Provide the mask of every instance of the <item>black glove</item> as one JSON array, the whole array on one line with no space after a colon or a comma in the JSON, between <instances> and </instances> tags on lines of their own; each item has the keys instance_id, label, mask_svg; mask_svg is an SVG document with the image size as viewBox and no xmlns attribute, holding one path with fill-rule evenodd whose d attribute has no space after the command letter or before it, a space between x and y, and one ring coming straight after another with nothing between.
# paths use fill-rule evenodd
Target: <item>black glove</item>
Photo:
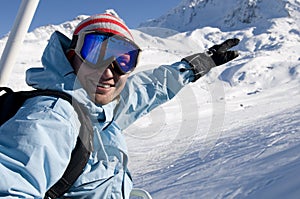
<instances>
[{"instance_id":1,"label":"black glove","mask_svg":"<svg viewBox=\"0 0 300 199\"><path fill-rule=\"evenodd\" d=\"M194 72L195 76L195 78L193 82L197 80L208 72L209 72L211 68L221 65L230 61L237 57L239 55L237 51L227 51L231 48L235 46L239 43L240 40L236 38L232 38L234 39L229 39L222 43L218 45L215 45L209 48L207 52L203 53L198 53L184 58L181 60L188 62Z\"/></svg>"},{"instance_id":2,"label":"black glove","mask_svg":"<svg viewBox=\"0 0 300 199\"><path fill-rule=\"evenodd\" d=\"M215 45L210 48L209 49L208 54L211 53L211 57L217 66L221 65L230 61L237 57L239 55L237 51L227 51L231 48L237 45L240 41L239 39L235 38L231 39L229 39L219 45Z\"/></svg>"}]
</instances>

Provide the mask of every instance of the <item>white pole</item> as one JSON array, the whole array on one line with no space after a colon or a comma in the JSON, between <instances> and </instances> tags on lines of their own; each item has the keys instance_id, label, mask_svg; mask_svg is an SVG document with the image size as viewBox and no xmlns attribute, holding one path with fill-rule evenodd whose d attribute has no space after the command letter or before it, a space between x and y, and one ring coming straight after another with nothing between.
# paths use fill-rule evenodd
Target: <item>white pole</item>
<instances>
[{"instance_id":1,"label":"white pole","mask_svg":"<svg viewBox=\"0 0 300 199\"><path fill-rule=\"evenodd\" d=\"M18 54L25 36L28 30L35 12L37 8L39 1L40 0L22 0L17 16L15 20L14 25L10 33L0 61L0 84L1 86L7 83L15 63L15 60Z\"/></svg>"}]
</instances>

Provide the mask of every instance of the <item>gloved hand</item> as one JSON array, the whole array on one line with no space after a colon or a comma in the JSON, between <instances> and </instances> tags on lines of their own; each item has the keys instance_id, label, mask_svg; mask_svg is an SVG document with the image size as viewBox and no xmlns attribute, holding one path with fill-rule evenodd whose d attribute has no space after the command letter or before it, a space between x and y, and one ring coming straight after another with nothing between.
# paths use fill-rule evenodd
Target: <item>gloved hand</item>
<instances>
[{"instance_id":1,"label":"gloved hand","mask_svg":"<svg viewBox=\"0 0 300 199\"><path fill-rule=\"evenodd\" d=\"M235 46L239 43L240 40L236 38L232 38L234 39L229 39L220 44L212 46L204 53L199 53L183 58L182 61L184 61L188 62L194 72L195 77L193 81L194 82L204 75L208 72L209 72L211 68L221 65L228 62L232 60L238 56L238 51L229 51L229 49Z\"/></svg>"},{"instance_id":2,"label":"gloved hand","mask_svg":"<svg viewBox=\"0 0 300 199\"><path fill-rule=\"evenodd\" d=\"M231 48L237 45L240 41L239 39L235 38L232 39L229 39L222 43L222 44L211 46L213 47L209 48L207 53L212 55L211 56L211 57L217 66L221 65L230 61L239 56L238 51L227 51Z\"/></svg>"}]
</instances>

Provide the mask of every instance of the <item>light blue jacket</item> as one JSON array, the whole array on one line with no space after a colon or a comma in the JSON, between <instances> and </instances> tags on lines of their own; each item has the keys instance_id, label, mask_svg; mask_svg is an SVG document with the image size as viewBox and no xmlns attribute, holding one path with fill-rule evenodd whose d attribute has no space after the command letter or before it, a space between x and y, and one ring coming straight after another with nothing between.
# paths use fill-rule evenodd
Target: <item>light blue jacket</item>
<instances>
[{"instance_id":1,"label":"light blue jacket","mask_svg":"<svg viewBox=\"0 0 300 199\"><path fill-rule=\"evenodd\" d=\"M129 198L129 194L132 188L132 181L127 168L128 152L122 131L137 119L159 105L171 99L177 92L194 78L193 73L189 70L179 73L179 68L189 68L187 62L179 62L169 66L161 66L155 69L135 74L128 78L127 84L121 94L120 98L104 106L98 106L93 103L76 79L73 69L66 58L64 53L69 44L70 40L59 32L55 32L51 37L42 57L43 68L32 68L27 71L26 78L27 83L34 88L59 90L70 94L87 107L94 122L94 149L85 168L83 173L65 196L73 198ZM52 97L41 96L28 99L13 118L0 127L0 197L11 198L42 198L47 190L61 177L68 163L79 132L80 122L72 106L66 101Z\"/></svg>"}]
</instances>

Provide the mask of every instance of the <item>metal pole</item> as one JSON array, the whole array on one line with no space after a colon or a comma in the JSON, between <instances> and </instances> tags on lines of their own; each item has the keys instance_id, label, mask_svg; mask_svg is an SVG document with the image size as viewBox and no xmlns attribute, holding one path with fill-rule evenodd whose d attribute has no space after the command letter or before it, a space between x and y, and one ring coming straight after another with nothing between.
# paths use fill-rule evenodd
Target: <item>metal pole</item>
<instances>
[{"instance_id":1,"label":"metal pole","mask_svg":"<svg viewBox=\"0 0 300 199\"><path fill-rule=\"evenodd\" d=\"M9 78L14 66L16 58L20 49L26 34L28 30L35 12L37 8L39 1L40 0L22 0L17 16L15 20L14 25L10 33L0 61L0 84L1 86L6 84Z\"/></svg>"}]
</instances>

